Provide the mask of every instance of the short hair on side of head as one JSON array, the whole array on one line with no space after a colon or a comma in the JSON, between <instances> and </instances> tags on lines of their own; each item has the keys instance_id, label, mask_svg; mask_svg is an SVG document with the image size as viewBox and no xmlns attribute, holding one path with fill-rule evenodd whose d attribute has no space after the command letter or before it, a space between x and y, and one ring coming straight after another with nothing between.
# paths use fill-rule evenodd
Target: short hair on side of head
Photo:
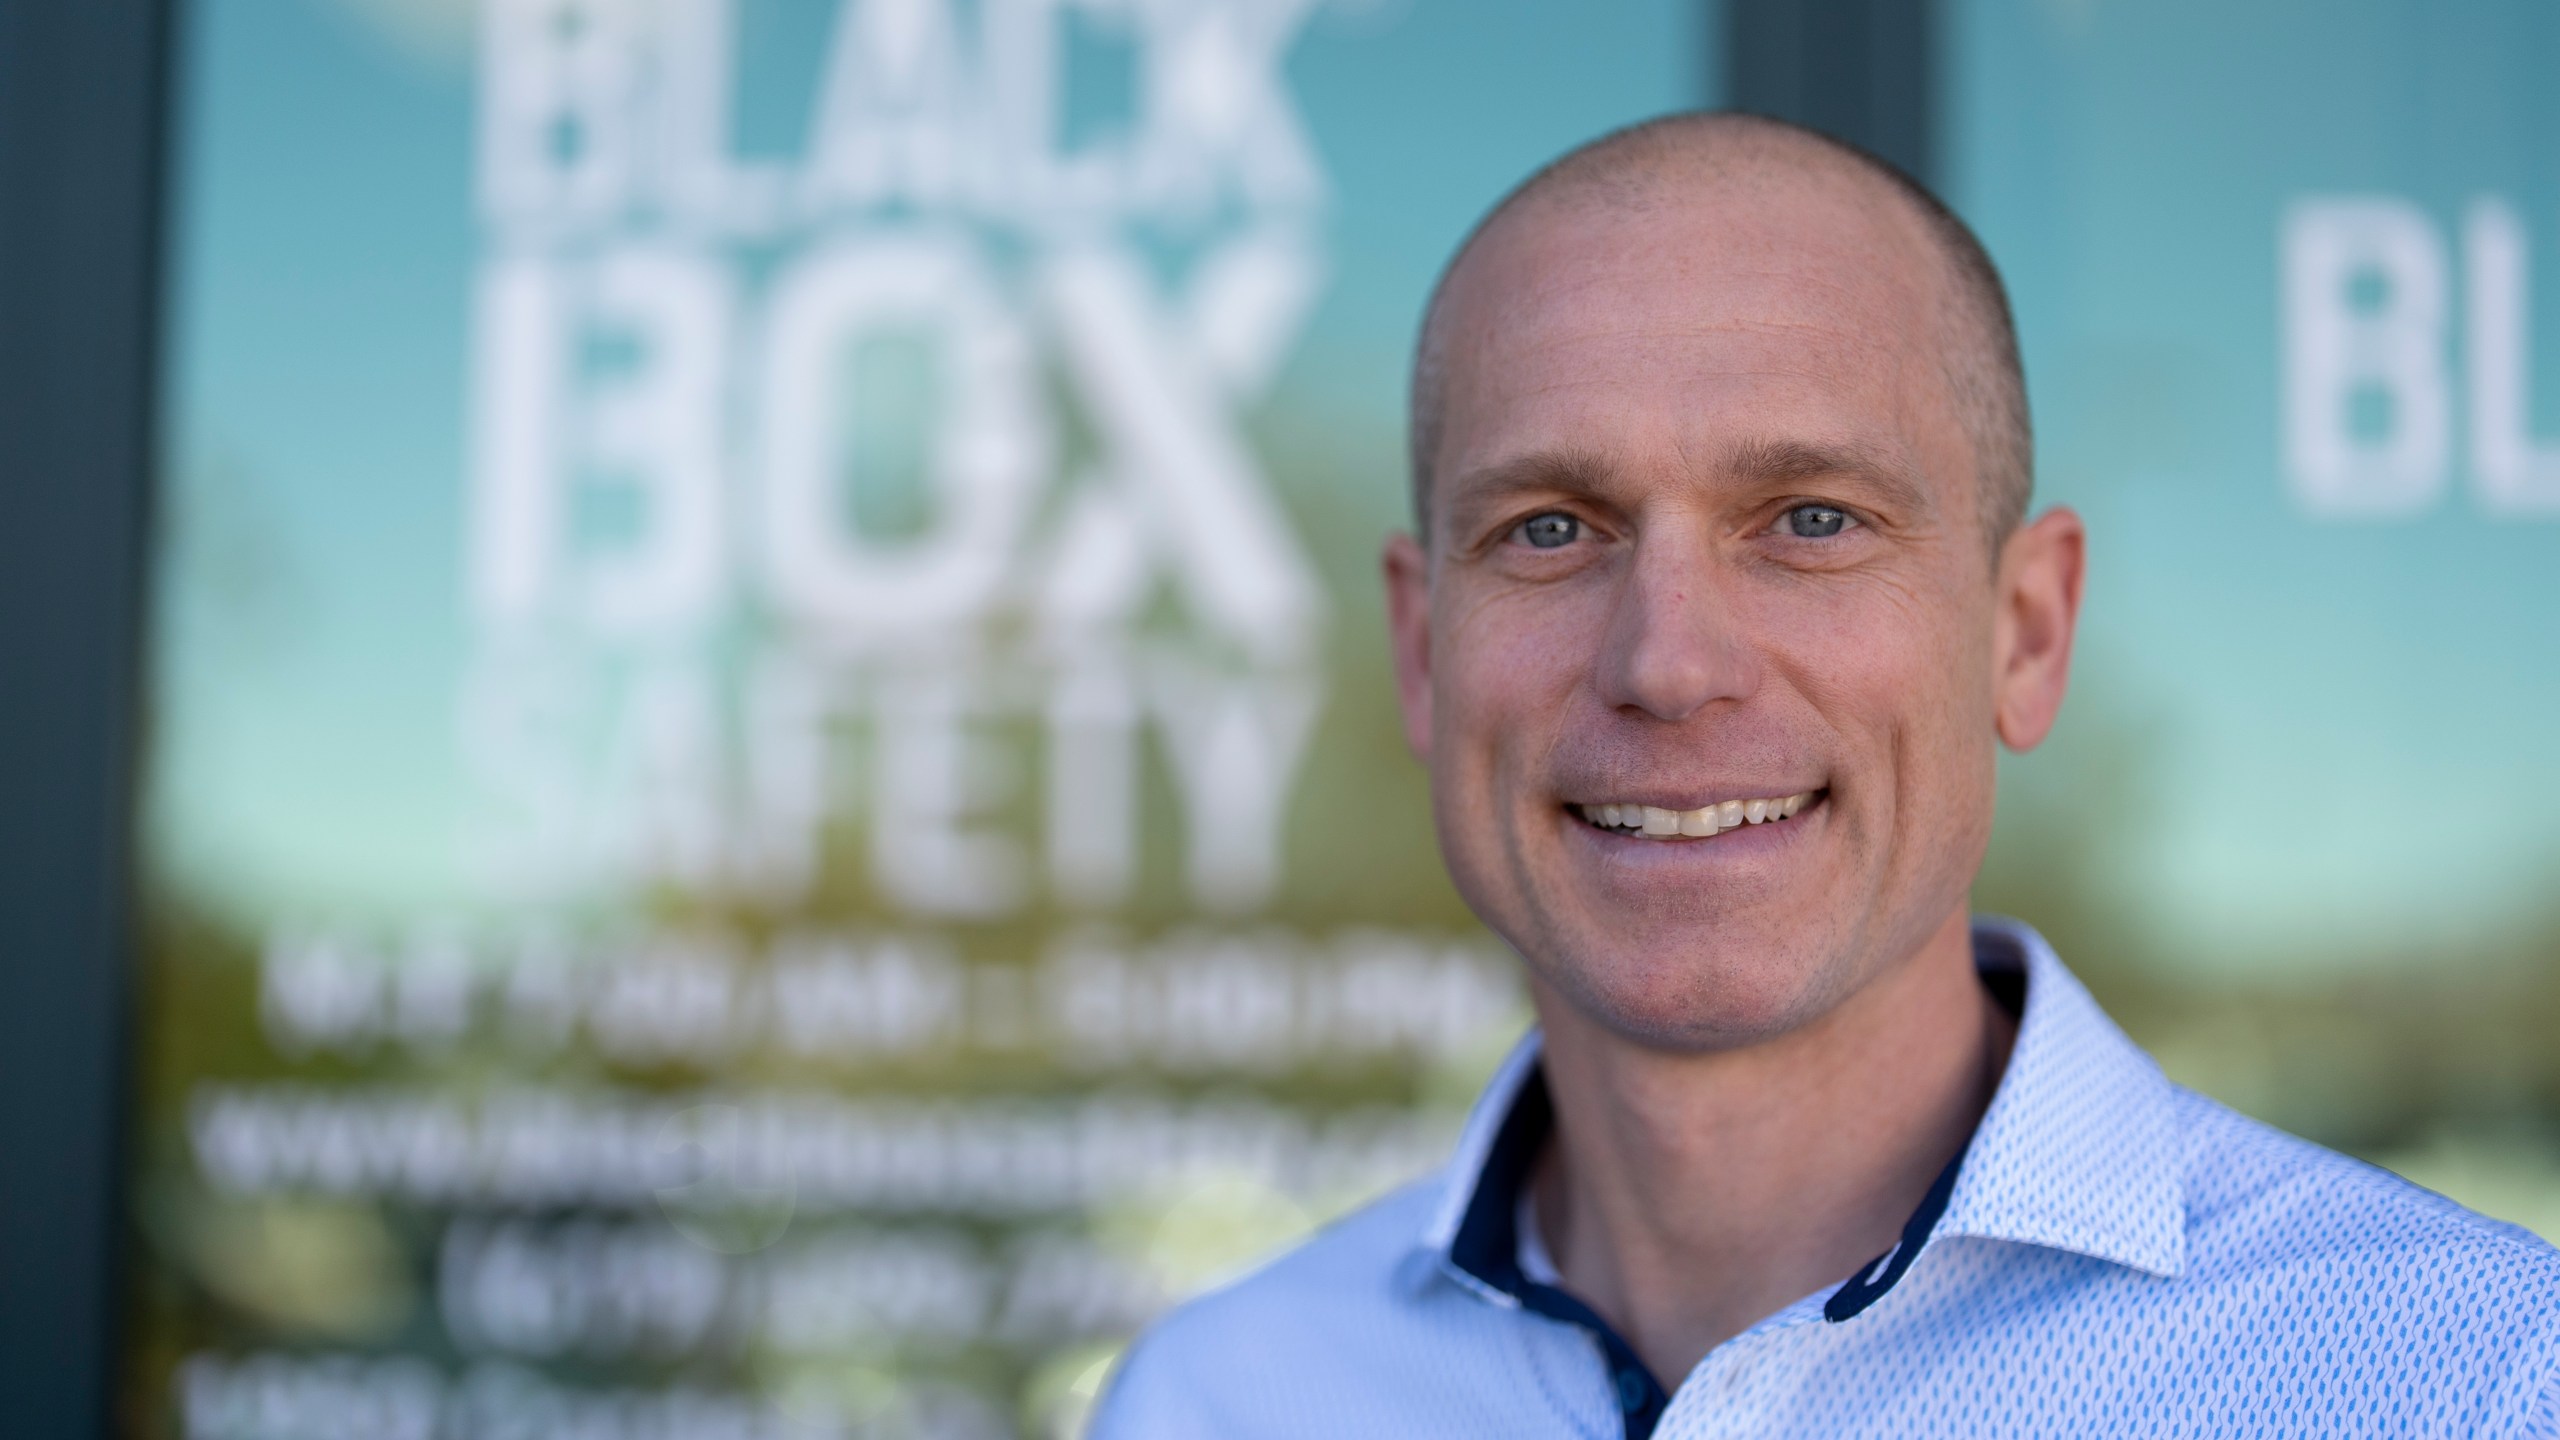
<instances>
[{"instance_id":1,"label":"short hair on side of head","mask_svg":"<svg viewBox=\"0 0 2560 1440\"><path fill-rule=\"evenodd\" d=\"M1846 142L1788 122L1742 112L1701 111L1666 114L1601 136L1552 161L1505 195L1479 220L1443 268L1424 310L1411 376L1409 461L1416 532L1428 543L1433 474L1442 437L1445 369L1442 311L1451 282L1472 249L1505 217L1557 192L1591 189L1639 197L1669 161L1742 162L1785 149L1825 157L1875 182L1910 206L1936 244L1953 280L1952 336L1941 357L1958 416L1976 454L1982 527L1995 550L2024 520L2034 490L2032 425L2014 319L2003 281L1989 254L1969 226L1925 186L1889 162Z\"/></svg>"}]
</instances>

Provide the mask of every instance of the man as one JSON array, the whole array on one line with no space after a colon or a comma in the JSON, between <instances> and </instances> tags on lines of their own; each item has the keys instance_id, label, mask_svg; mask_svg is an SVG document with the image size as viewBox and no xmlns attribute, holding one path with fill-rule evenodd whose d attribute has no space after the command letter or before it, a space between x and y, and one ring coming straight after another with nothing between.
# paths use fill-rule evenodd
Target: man
<instances>
[{"instance_id":1,"label":"man","mask_svg":"<svg viewBox=\"0 0 2560 1440\"><path fill-rule=\"evenodd\" d=\"M1426 317L1414 384L1416 535L1390 541L1384 565L1407 738L1430 771L1440 843L1461 893L1524 958L1539 1025L1485 1093L1447 1172L1347 1219L1245 1281L1182 1309L1134 1346L1097 1422L1099 1436L2560 1435L2560 1256L2525 1233L2250 1121L2165 1081L2029 929L1966 916L1992 821L1995 747L2038 744L2062 703L2081 588L2084 531L2064 509L2025 521L2031 463L2023 381L1999 279L1965 227L1912 183L1861 154L1774 121L1682 115L1607 137L1549 167L1498 206L1452 261Z\"/></svg>"}]
</instances>

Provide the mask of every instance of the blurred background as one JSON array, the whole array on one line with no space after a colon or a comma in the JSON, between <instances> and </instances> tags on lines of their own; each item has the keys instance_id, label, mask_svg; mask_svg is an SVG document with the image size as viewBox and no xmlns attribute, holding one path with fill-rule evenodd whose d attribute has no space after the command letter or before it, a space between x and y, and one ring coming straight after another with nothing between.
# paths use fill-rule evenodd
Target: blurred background
<instances>
[{"instance_id":1,"label":"blurred background","mask_svg":"<svg viewBox=\"0 0 2560 1440\"><path fill-rule=\"evenodd\" d=\"M2053 742L2010 763L1980 906L2034 921L2177 1080L2560 1239L2560 304L2533 284L2560 253L2560 10L2521 0L224 0L16 0L0 29L0 1341L12 1433L283 1439L1074 1436L1123 1343L1156 1312L1430 1166L1526 1013L1511 962L1449 892L1393 715L1373 557L1403 515L1404 365L1426 287L1475 216L1541 161L1612 126L1702 104L1780 113L1867 145L1930 181L1978 228L2013 288L2039 433L2040 496L2087 514L2094 556L2078 684Z\"/></svg>"}]
</instances>

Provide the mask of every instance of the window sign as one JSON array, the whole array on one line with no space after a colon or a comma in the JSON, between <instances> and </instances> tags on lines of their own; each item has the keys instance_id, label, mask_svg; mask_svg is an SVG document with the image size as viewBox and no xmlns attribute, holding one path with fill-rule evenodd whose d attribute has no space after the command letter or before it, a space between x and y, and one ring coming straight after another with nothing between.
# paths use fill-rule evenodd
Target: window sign
<instances>
[{"instance_id":1,"label":"window sign","mask_svg":"<svg viewBox=\"0 0 2560 1440\"><path fill-rule=\"evenodd\" d=\"M1402 378L1413 324L1438 262L1499 190L1581 137L1699 99L1708 25L1686 0L1580 8L1406 0L208 0L186 7L170 411L144 842L148 926L129 1386L145 1428L196 1438L1072 1435L1119 1346L1153 1313L1435 1161L1475 1084L1526 1018L1515 965L1450 895L1392 711L1374 556L1403 513Z\"/></svg>"}]
</instances>

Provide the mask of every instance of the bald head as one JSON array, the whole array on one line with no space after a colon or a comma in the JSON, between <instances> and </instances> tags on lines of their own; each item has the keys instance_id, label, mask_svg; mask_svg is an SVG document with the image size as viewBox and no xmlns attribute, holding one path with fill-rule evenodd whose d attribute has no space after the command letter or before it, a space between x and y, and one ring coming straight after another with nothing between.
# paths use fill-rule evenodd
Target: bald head
<instances>
[{"instance_id":1,"label":"bald head","mask_svg":"<svg viewBox=\"0 0 2560 1440\"><path fill-rule=\"evenodd\" d=\"M1970 445L1983 529L1995 545L2021 522L2032 491L2032 438L2022 368L2008 301L1996 269L1970 229L1938 200L1901 172L1858 149L1785 122L1741 114L1687 113L1657 118L1594 140L1546 166L1500 201L1475 228L1442 274L1425 314L1411 383L1411 465L1417 528L1429 538L1432 490L1443 447L1451 309L1472 259L1511 229L1590 206L1644 212L1684 205L1748 207L1790 187L1823 186L1845 189L1882 213L1888 234L1904 235L1930 257L1934 348L1956 419Z\"/></svg>"}]
</instances>

